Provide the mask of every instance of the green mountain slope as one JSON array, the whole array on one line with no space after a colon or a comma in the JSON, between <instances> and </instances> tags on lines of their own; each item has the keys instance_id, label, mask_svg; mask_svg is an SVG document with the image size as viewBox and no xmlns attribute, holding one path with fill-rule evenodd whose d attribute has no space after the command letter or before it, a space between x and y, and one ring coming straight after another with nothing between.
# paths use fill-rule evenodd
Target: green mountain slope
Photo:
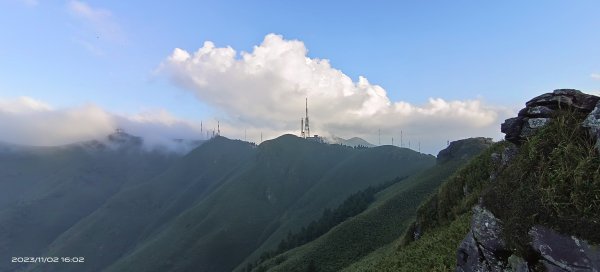
<instances>
[{"instance_id":1,"label":"green mountain slope","mask_svg":"<svg viewBox=\"0 0 600 272\"><path fill-rule=\"evenodd\" d=\"M164 172L148 181L118 192L96 211L65 232L52 243L45 255L50 256L70 256L74 254L86 257L85 264L74 264L39 265L31 267L31 271L98 271L115 261L142 241L149 238L167 222L200 199L225 180L253 153L253 145L239 141L232 141L218 136L175 162Z\"/></svg>"},{"instance_id":2,"label":"green mountain slope","mask_svg":"<svg viewBox=\"0 0 600 272\"><path fill-rule=\"evenodd\" d=\"M591 271L597 268L600 220L600 169L600 158L596 136L581 126L588 113L557 98L547 103L566 103L553 109L547 122L525 137L517 145L507 142L497 143L457 172L420 206L416 219L404 236L387 249L376 252L349 267L346 271L453 271L458 268L468 270L514 271L519 267L531 271ZM467 253L464 248L475 235L484 235L486 241L478 239L475 250L488 250L488 256L476 257L476 253ZM539 228L547 228L556 233L553 239L540 246L539 236L532 236ZM581 260L585 250L580 248L582 244L589 244L595 251ZM551 94L544 94L541 98L561 95L565 90L559 90ZM492 243L499 245L493 252L488 249ZM499 228L493 229L489 224L496 224ZM494 219L482 220L484 215ZM475 261L476 268L467 261ZM528 112L529 107L520 112Z\"/></svg>"},{"instance_id":3,"label":"green mountain slope","mask_svg":"<svg viewBox=\"0 0 600 272\"><path fill-rule=\"evenodd\" d=\"M463 165L471 158L489 146L489 139L475 138L455 142L438 156L438 162L435 166L394 185L378 194L377 201L366 211L342 223L315 241L277 256L255 269L257 271L306 271L311 264L320 271L338 271L349 265L377 249L385 246L401 236L410 223L416 212L418 205L428 194L432 192L458 168Z\"/></svg>"},{"instance_id":4,"label":"green mountain slope","mask_svg":"<svg viewBox=\"0 0 600 272\"><path fill-rule=\"evenodd\" d=\"M483 188L481 182L489 178L491 166L491 154L503 150L505 143L501 142L494 144L454 172L450 174L449 178L426 199L418 207L416 219L412 218L407 222L404 234L385 247L371 253L367 256L347 267L344 271L454 271L457 247L469 229L470 209L478 200L479 195ZM419 233L420 239L413 241L415 233Z\"/></svg>"},{"instance_id":5,"label":"green mountain slope","mask_svg":"<svg viewBox=\"0 0 600 272\"><path fill-rule=\"evenodd\" d=\"M39 256L48 245L61 234L80 220L94 211L116 192L136 182L140 182L162 171L176 158L170 154L144 151L139 144L128 142L118 144L94 141L58 147L29 147L0 144L0 220L0 259L8 260L13 256ZM0 271L14 270L19 264L2 261L0 265Z\"/></svg>"},{"instance_id":6,"label":"green mountain slope","mask_svg":"<svg viewBox=\"0 0 600 272\"><path fill-rule=\"evenodd\" d=\"M353 192L384 181L389 177L406 176L432 166L434 162L434 157L391 146L371 149L357 149L336 145L330 145L307 141L291 135L286 135L260 145L255 155L241 171L208 196L180 215L152 240L147 241L107 270L112 271L140 270L145 271L229 271L239 264L264 244L278 242L284 234L303 225L320 216L324 208L337 205ZM292 217L298 220L296 224L286 223Z\"/></svg>"}]
</instances>

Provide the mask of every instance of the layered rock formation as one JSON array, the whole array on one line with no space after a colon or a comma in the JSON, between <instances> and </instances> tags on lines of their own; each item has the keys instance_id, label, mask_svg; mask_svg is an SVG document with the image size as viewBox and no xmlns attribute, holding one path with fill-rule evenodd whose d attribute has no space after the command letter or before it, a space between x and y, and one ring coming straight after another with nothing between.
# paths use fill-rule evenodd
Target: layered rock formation
<instances>
[{"instance_id":1,"label":"layered rock formation","mask_svg":"<svg viewBox=\"0 0 600 272\"><path fill-rule=\"evenodd\" d=\"M531 241L531 246L538 258L529 262L514 254L512 250L507 247L502 237L502 222L498 219L488 210L477 205L473 210L471 229L461 243L457 252L457 272L506 271L514 271L518 272L537 271L542 268L546 271L600 271L600 249L596 246L592 246L585 241L573 236L562 235L551 229L543 226L533 226L528 233ZM538 270L532 269L537 264Z\"/></svg>"},{"instance_id":2,"label":"layered rock formation","mask_svg":"<svg viewBox=\"0 0 600 272\"><path fill-rule=\"evenodd\" d=\"M530 228L527 234L529 247L533 253L527 260L517 255L515 250L508 248L504 240L502 221L486 208L479 205L474 207L470 230L461 243L457 252L457 271L463 272L480 271L600 271L600 249L574 236L564 235L544 226L536 225ZM517 153L520 145L537 132L541 128L552 122L559 110L568 110L588 115L580 125L586 128L592 137L596 139L596 147L600 152L600 97L586 94L576 90L561 89L537 97L526 103L526 107L520 111L517 117L508 119L501 125L501 131L506 134L505 139L515 145L506 148L501 154L493 153L491 160L494 164L490 172L490 180L481 182L493 182L501 171L506 167Z\"/></svg>"},{"instance_id":3,"label":"layered rock formation","mask_svg":"<svg viewBox=\"0 0 600 272\"><path fill-rule=\"evenodd\" d=\"M501 126L501 131L506 134L505 139L516 144L520 144L537 131L553 120L555 111L562 109L569 109L588 114L593 112L593 117L588 121L586 120L588 126L594 127L594 135L600 134L600 109L598 105L600 98L596 96L585 94L580 91L571 89L558 89L551 93L547 93L534 98L526 103L526 107L519 111L518 116L513 118L507 119Z\"/></svg>"}]
</instances>

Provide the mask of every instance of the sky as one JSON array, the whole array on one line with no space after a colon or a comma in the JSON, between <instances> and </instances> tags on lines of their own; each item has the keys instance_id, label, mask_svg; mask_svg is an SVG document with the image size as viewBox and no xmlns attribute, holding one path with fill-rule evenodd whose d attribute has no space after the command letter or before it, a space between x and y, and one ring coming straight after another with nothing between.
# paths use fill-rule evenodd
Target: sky
<instances>
[{"instance_id":1,"label":"sky","mask_svg":"<svg viewBox=\"0 0 600 272\"><path fill-rule=\"evenodd\" d=\"M212 131L218 120L223 136L259 142L261 132L266 140L287 133L298 134L305 101L308 96L312 132L323 136L362 137L375 144L400 144L401 133L403 146L416 149L420 142L423 152L435 154L450 141L479 135L501 140L499 128L504 119L514 116L526 101L540 94L561 88L573 88L597 95L600 89L600 1L271 1L88 1L0 0L0 141L36 145L56 145L102 137L119 127L157 142L173 138L203 139L207 127Z\"/></svg>"}]
</instances>

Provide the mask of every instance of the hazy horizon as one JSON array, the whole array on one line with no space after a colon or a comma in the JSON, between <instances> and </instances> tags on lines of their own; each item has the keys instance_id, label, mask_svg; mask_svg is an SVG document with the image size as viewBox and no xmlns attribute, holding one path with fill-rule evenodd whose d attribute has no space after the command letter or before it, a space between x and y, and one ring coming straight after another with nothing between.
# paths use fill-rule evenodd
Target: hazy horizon
<instances>
[{"instance_id":1,"label":"hazy horizon","mask_svg":"<svg viewBox=\"0 0 600 272\"><path fill-rule=\"evenodd\" d=\"M597 95L600 84L600 60L594 52L600 46L600 38L590 34L600 23L593 11L598 9L598 3L583 2L576 6L558 2L539 5L532 3L481 3L462 8L444 2L431 5L400 3L384 5L336 4L311 2L281 6L275 3L236 3L231 2L181 3L175 6L149 2L144 7L117 2L11 0L0 3L0 8L8 12L0 21L0 28L5 35L0 50L6 53L0 71L0 141L29 145L56 145L99 138L120 126L134 134L159 141L173 138L202 139L199 128L213 130L219 121L223 136L257 142L288 133L298 135L305 99L309 98L309 114L313 134L346 138L360 137L374 144L387 144L399 145L401 134L406 145L420 143L424 152L435 154L450 141L477 136L501 139L500 124L518 110L527 98L560 88L574 88ZM305 16L311 12L320 16Z\"/></svg>"}]
</instances>

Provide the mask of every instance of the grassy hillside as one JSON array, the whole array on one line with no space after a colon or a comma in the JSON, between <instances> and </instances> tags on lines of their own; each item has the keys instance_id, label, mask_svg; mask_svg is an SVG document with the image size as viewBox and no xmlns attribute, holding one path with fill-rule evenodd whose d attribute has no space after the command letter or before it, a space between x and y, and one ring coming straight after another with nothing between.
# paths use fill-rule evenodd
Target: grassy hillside
<instances>
[{"instance_id":1,"label":"grassy hillside","mask_svg":"<svg viewBox=\"0 0 600 272\"><path fill-rule=\"evenodd\" d=\"M420 202L459 167L464 164L471 158L489 146L488 141L481 139L470 139L461 141L453 144L444 155L439 158L437 165L419 174L410 177L378 194L377 200L369 209L339 225L315 241L277 256L266 262L254 271L305 271L312 265L320 271L338 271L357 261L368 254L387 245L400 237L410 223Z\"/></svg>"},{"instance_id":2,"label":"grassy hillside","mask_svg":"<svg viewBox=\"0 0 600 272\"><path fill-rule=\"evenodd\" d=\"M319 216L325 207L335 207L351 194L369 186L374 186L391 180L395 178L408 176L434 164L434 157L418 153L408 149L404 149L390 146L379 147L361 150L352 150L355 155L339 163L325 174L316 185L311 187L279 219L281 226L269 236L267 240L248 257L248 261L258 258L263 251L277 246L282 238L291 230L296 230L306 225L312 220Z\"/></svg>"},{"instance_id":3,"label":"grassy hillside","mask_svg":"<svg viewBox=\"0 0 600 272\"><path fill-rule=\"evenodd\" d=\"M505 142L497 143L461 170L456 173L431 197L419 207L417 219L405 235L386 250L379 251L351 266L347 271L454 271L457 246L469 231L468 220L472 206L479 202L503 222L504 234L509 247L516 250L517 254L535 262L537 257L530 247L527 232L533 225L542 225L596 244L600 243L600 239L597 231L600 227L600 203L597 198L600 193L600 157L591 138L580 125L584 116L569 110L561 110L551 123L525 142L507 165L500 167L491 154L500 154L510 144ZM417 229L421 234L421 238L415 241L412 234ZM491 183L490 176L493 172L495 177Z\"/></svg>"},{"instance_id":4,"label":"grassy hillside","mask_svg":"<svg viewBox=\"0 0 600 272\"><path fill-rule=\"evenodd\" d=\"M136 246L138 242L149 238L167 222L200 199L220 183L225 181L248 157L254 150L252 145L239 141L233 141L219 137L199 147L187 155L179 159L163 173L146 182L124 189L113 196L102 206L57 238L50 246L45 255L50 256L71 256L75 254L86 257L86 264L63 264L35 266L30 270L42 269L46 271L97 271L111 263Z\"/></svg>"},{"instance_id":5,"label":"grassy hillside","mask_svg":"<svg viewBox=\"0 0 600 272\"><path fill-rule=\"evenodd\" d=\"M416 219L411 218L407 223L404 233L386 247L373 253L348 267L345 271L454 271L456 250L460 242L468 232L470 208L476 203L484 185L483 181L488 179L492 163L490 155L495 152L500 152L507 143L501 142L491 146L464 165L457 171L450 174L448 179L418 206ZM416 227L421 235L420 239L413 241Z\"/></svg>"},{"instance_id":6,"label":"grassy hillside","mask_svg":"<svg viewBox=\"0 0 600 272\"><path fill-rule=\"evenodd\" d=\"M193 267L201 271L227 271L240 264L274 235L281 237L277 241L291 230L298 228L321 215L325 208L337 205L346 197L360 189L385 181L386 177L406 176L433 165L433 157L389 146L376 149L357 149L336 145L330 145L307 141L291 135L285 135L260 145L254 158L250 160L244 171L229 180L213 193L180 215L154 239L147 241L129 255L110 267L109 271L124 271L133 269L147 271L162 271L166 270L183 271ZM288 218L296 214L299 221L298 225L289 225ZM357 167L367 173L358 173Z\"/></svg>"},{"instance_id":7,"label":"grassy hillside","mask_svg":"<svg viewBox=\"0 0 600 272\"><path fill-rule=\"evenodd\" d=\"M124 187L133 182L140 182L161 172L173 161L174 157L164 153L146 152L138 145L122 145L109 148L98 141L58 147L28 147L3 144L0 148L0 228L0 259L9 260L11 256L39 256L46 247L62 233L103 204L108 198ZM0 271L13 270L16 266L4 260L0 265Z\"/></svg>"}]
</instances>

